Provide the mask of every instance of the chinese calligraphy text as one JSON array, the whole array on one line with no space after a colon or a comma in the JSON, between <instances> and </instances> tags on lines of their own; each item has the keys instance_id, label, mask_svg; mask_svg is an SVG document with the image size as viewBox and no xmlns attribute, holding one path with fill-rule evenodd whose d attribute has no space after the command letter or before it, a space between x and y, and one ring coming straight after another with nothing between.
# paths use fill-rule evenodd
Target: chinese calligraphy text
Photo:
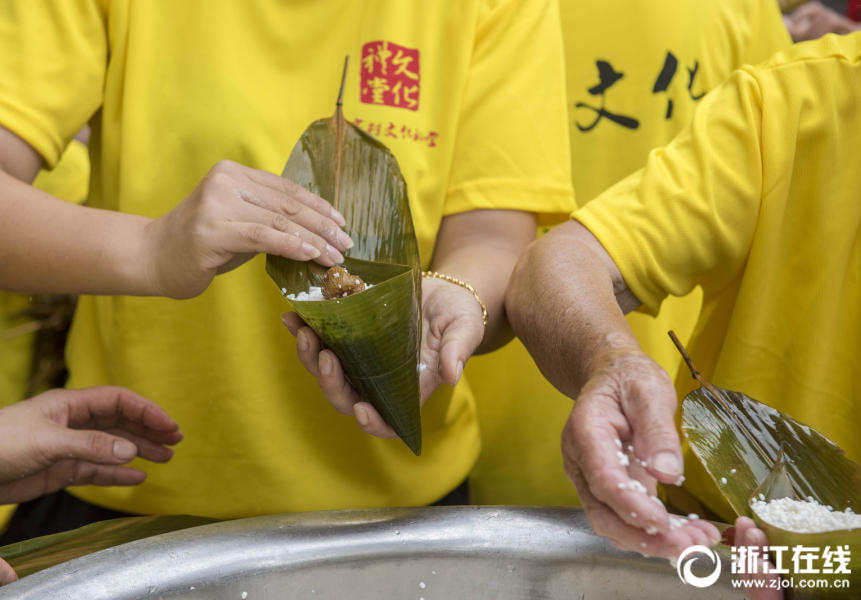
<instances>
[{"instance_id":1,"label":"chinese calligraphy text","mask_svg":"<svg viewBox=\"0 0 861 600\"><path fill-rule=\"evenodd\" d=\"M387 41L376 41L365 44L362 49L360 91L360 99L362 103L383 105L417 111L419 106L420 77L419 64L419 51L401 46Z\"/></svg>"}]
</instances>

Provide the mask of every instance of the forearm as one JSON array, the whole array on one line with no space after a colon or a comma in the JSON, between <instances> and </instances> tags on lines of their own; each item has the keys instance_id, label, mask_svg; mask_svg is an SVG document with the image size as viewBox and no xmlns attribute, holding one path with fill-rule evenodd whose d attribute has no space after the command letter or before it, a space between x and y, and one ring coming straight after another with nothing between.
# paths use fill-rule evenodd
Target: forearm
<instances>
[{"instance_id":1,"label":"forearm","mask_svg":"<svg viewBox=\"0 0 861 600\"><path fill-rule=\"evenodd\" d=\"M528 244L535 239L536 221L534 214L518 211L496 210L481 210L445 218L441 229L431 269L465 282L473 286L488 310L488 324L482 341L475 354L487 353L501 347L514 337L506 315L504 299L507 283L521 254Z\"/></svg>"},{"instance_id":2,"label":"forearm","mask_svg":"<svg viewBox=\"0 0 861 600\"><path fill-rule=\"evenodd\" d=\"M0 169L0 282L0 289L29 293L57 293L127 295L149 295L154 293L147 272L143 249L147 225L151 220L143 217L72 205L34 188Z\"/></svg>"},{"instance_id":3,"label":"forearm","mask_svg":"<svg viewBox=\"0 0 861 600\"><path fill-rule=\"evenodd\" d=\"M505 301L508 317L516 335L520 338L546 378L558 389L572 398L576 398L585 382L619 351L638 350L639 346L624 317L623 310L629 311L639 305L639 301L630 293L612 261L594 237L579 223L572 221L555 229L526 250L510 280Z\"/></svg>"}]
</instances>

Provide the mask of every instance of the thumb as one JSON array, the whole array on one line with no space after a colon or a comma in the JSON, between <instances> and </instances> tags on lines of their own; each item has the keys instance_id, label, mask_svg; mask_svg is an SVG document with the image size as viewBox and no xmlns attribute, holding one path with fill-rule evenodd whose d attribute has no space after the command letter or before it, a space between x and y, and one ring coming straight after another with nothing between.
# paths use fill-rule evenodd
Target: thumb
<instances>
[{"instance_id":1,"label":"thumb","mask_svg":"<svg viewBox=\"0 0 861 600\"><path fill-rule=\"evenodd\" d=\"M17 580L18 578L15 572L9 564L4 561L5 560L0 559L0 587L4 586Z\"/></svg>"},{"instance_id":2,"label":"thumb","mask_svg":"<svg viewBox=\"0 0 861 600\"><path fill-rule=\"evenodd\" d=\"M137 455L138 450L135 444L121 437L97 430L78 430L59 427L51 433L47 447L48 458L55 462L70 458L103 465L116 465L128 463Z\"/></svg>"},{"instance_id":3,"label":"thumb","mask_svg":"<svg viewBox=\"0 0 861 600\"><path fill-rule=\"evenodd\" d=\"M680 484L684 469L680 440L676 427L674 416L677 407L676 392L669 378L661 368L655 365L656 371L652 374L640 377L629 387L624 404L624 409L633 434L635 452L639 460L645 461L648 472L662 483Z\"/></svg>"},{"instance_id":4,"label":"thumb","mask_svg":"<svg viewBox=\"0 0 861 600\"><path fill-rule=\"evenodd\" d=\"M453 386L457 384L461 378L464 366L482 340L484 331L481 321L476 322L472 319L457 317L451 321L441 334L439 358L440 377L447 383Z\"/></svg>"}]
</instances>

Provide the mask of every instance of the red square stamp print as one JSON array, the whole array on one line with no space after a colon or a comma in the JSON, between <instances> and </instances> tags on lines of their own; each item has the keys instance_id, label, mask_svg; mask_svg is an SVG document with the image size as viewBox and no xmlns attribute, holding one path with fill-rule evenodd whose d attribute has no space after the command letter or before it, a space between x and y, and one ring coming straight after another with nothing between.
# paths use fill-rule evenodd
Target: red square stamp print
<instances>
[{"instance_id":1,"label":"red square stamp print","mask_svg":"<svg viewBox=\"0 0 861 600\"><path fill-rule=\"evenodd\" d=\"M418 110L420 83L419 58L419 49L411 49L386 41L375 41L364 45L362 51L360 97L361 102L403 108L414 111Z\"/></svg>"}]
</instances>

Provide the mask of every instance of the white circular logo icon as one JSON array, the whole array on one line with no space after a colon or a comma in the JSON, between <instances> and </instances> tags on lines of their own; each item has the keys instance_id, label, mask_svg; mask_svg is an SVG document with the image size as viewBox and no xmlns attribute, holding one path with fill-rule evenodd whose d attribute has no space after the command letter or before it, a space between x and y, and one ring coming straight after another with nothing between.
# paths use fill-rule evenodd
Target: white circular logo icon
<instances>
[{"instance_id":1,"label":"white circular logo icon","mask_svg":"<svg viewBox=\"0 0 861 600\"><path fill-rule=\"evenodd\" d=\"M677 571L680 578L685 584L689 584L698 588L704 588L713 585L717 580L721 571L721 561L719 555L707 547L699 545L695 545L688 548L679 556L677 564ZM691 573L692 565L696 562L696 558L685 562L685 558L694 553L701 553L707 555L715 565L714 570L711 574L705 577L700 577Z\"/></svg>"}]
</instances>

